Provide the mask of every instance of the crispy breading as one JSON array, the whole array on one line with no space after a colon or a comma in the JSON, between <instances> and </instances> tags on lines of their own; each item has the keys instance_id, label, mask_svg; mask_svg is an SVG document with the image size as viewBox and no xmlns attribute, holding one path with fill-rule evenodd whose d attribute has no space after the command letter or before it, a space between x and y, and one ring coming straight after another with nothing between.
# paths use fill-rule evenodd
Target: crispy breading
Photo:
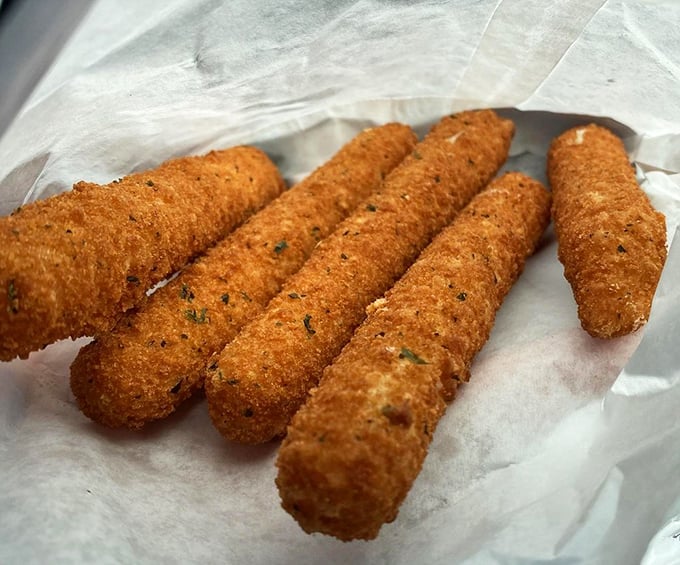
<instances>
[{"instance_id":1,"label":"crispy breading","mask_svg":"<svg viewBox=\"0 0 680 565\"><path fill-rule=\"evenodd\" d=\"M383 524L392 521L421 469L437 424L461 382L468 381L471 362L488 338L498 309L549 222L550 194L541 184L519 173L510 173L497 180L475 198L447 229L442 231L395 286L370 306L368 316L334 362L325 369L320 383L291 422L277 459L278 475L276 481L284 507L307 532L320 532L346 540L375 538Z\"/></svg>"},{"instance_id":2,"label":"crispy breading","mask_svg":"<svg viewBox=\"0 0 680 565\"><path fill-rule=\"evenodd\" d=\"M256 316L280 289L283 281L300 267L320 239L326 236L365 197L381 184L383 178L413 149L417 139L409 127L401 124L389 124L363 131L336 153L334 157L254 216L245 224L182 272L166 286L157 290L143 306L123 318L111 333L100 334L95 341L82 349L71 368L71 386L80 407L87 416L108 426L138 428L150 421L165 417L202 385L205 366L210 355L221 350L247 321Z\"/></svg>"},{"instance_id":3,"label":"crispy breading","mask_svg":"<svg viewBox=\"0 0 680 565\"><path fill-rule=\"evenodd\" d=\"M240 334L213 360L208 369L206 391L212 422L226 438L247 443L265 442L284 433L289 420L306 398L308 390L317 383L323 369L340 351L364 317L364 308L389 288L430 241L494 175L506 159L514 128L512 122L499 118L493 111L485 110L445 117L400 165L386 179L382 187L366 201L325 240L317 248L302 269L287 281L283 289L271 302L263 314L244 327Z\"/></svg>"},{"instance_id":4,"label":"crispy breading","mask_svg":"<svg viewBox=\"0 0 680 565\"><path fill-rule=\"evenodd\" d=\"M592 124L569 130L552 141L548 156L548 173L554 197L553 210L559 257L564 266L564 274L572 288L582 326L592 337L611 338L631 333L647 322L653 297L667 256L665 217L655 210L639 185L621 140L605 128Z\"/></svg>"},{"instance_id":5,"label":"crispy breading","mask_svg":"<svg viewBox=\"0 0 680 565\"><path fill-rule=\"evenodd\" d=\"M110 329L123 312L136 305L144 298L146 290L183 266L191 259L223 237L284 190L284 183L276 167L264 153L256 148L243 146L210 153L204 156L180 158L166 162L156 169L134 174L104 186L80 182L71 191L24 206L12 215L0 219L0 360L23 357L59 339L89 335Z\"/></svg>"}]
</instances>

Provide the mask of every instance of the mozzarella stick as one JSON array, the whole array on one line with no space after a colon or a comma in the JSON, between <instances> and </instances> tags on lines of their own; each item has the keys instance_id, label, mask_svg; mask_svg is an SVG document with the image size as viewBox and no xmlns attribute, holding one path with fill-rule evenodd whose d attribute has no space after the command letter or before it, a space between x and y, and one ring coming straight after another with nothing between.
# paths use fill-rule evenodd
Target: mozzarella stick
<instances>
[{"instance_id":1,"label":"mozzarella stick","mask_svg":"<svg viewBox=\"0 0 680 565\"><path fill-rule=\"evenodd\" d=\"M386 179L382 187L366 201L325 240L320 244L302 269L287 282L262 315L244 327L241 333L208 365L206 387L209 410L213 423L226 438L245 443L261 443L283 434L290 419L306 398L308 390L317 383L323 369L340 351L364 316L365 306L384 293L405 270L436 233L443 228L494 175L506 158L514 128L512 122L500 118L491 110L461 113L443 119L402 163Z\"/></svg>"},{"instance_id":2,"label":"mozzarella stick","mask_svg":"<svg viewBox=\"0 0 680 565\"><path fill-rule=\"evenodd\" d=\"M301 266L319 240L327 235L363 198L380 185L382 180L413 148L417 139L409 127L398 123L365 130L344 146L333 158L261 211L165 286L156 291L145 304L122 319L112 332L98 335L96 340L82 349L71 367L71 386L81 410L94 421L113 427L141 428L145 423L168 416L202 384L205 365L210 354L221 350L247 321L253 318L280 289L283 281Z\"/></svg>"},{"instance_id":3,"label":"mozzarella stick","mask_svg":"<svg viewBox=\"0 0 680 565\"><path fill-rule=\"evenodd\" d=\"M468 380L471 362L488 338L499 306L535 248L549 221L550 194L541 184L519 173L508 173L476 197L448 228L442 231L395 286L368 308L368 317L333 363L325 369L321 382L294 417L279 452L277 484L284 509L292 515L306 532L321 532L345 540L375 538L383 524L395 520L399 507L420 471L436 427L460 384Z\"/></svg>"},{"instance_id":4,"label":"mozzarella stick","mask_svg":"<svg viewBox=\"0 0 680 565\"><path fill-rule=\"evenodd\" d=\"M548 155L548 174L554 197L552 212L558 244L558 256L564 267L564 276L571 285L582 327L593 337L611 338L631 333L646 323L655 291L666 259L666 232L664 215L654 209L638 183L621 140L605 128L593 124L569 130L553 140Z\"/></svg>"},{"instance_id":5,"label":"mozzarella stick","mask_svg":"<svg viewBox=\"0 0 680 565\"><path fill-rule=\"evenodd\" d=\"M148 288L167 277L232 230L283 190L284 183L274 164L258 149L243 146L210 153L200 157L187 157L169 161L153 170L134 174L104 186L80 182L71 191L27 205L8 217L0 218L0 361L23 357L59 339L89 335L110 329L122 313L140 302Z\"/></svg>"}]
</instances>

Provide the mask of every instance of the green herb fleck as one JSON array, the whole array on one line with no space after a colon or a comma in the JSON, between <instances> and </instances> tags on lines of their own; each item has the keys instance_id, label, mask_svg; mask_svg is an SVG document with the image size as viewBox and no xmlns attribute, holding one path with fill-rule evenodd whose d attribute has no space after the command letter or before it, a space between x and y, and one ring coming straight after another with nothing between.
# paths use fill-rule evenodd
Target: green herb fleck
<instances>
[{"instance_id":1,"label":"green herb fleck","mask_svg":"<svg viewBox=\"0 0 680 565\"><path fill-rule=\"evenodd\" d=\"M180 391L183 380L183 378L182 378L170 389L170 393L175 394L176 394Z\"/></svg>"},{"instance_id":2,"label":"green herb fleck","mask_svg":"<svg viewBox=\"0 0 680 565\"><path fill-rule=\"evenodd\" d=\"M311 318L312 318L310 314L306 314L303 320L303 323L306 330L309 336L313 335L317 332L311 327Z\"/></svg>"},{"instance_id":3,"label":"green herb fleck","mask_svg":"<svg viewBox=\"0 0 680 565\"><path fill-rule=\"evenodd\" d=\"M474 160L470 158L468 158L468 163L470 166L474 166L475 164Z\"/></svg>"},{"instance_id":4,"label":"green herb fleck","mask_svg":"<svg viewBox=\"0 0 680 565\"><path fill-rule=\"evenodd\" d=\"M226 381L226 383L229 385L234 386L238 384L239 382L239 380L235 378L231 378Z\"/></svg>"},{"instance_id":5,"label":"green herb fleck","mask_svg":"<svg viewBox=\"0 0 680 565\"><path fill-rule=\"evenodd\" d=\"M229 302L230 297L228 293L224 293L220 298L222 302L226 305L230 303Z\"/></svg>"},{"instance_id":6,"label":"green herb fleck","mask_svg":"<svg viewBox=\"0 0 680 565\"><path fill-rule=\"evenodd\" d=\"M252 302L252 300L249 296L245 291L240 291L240 293L243 299L248 302Z\"/></svg>"},{"instance_id":7,"label":"green herb fleck","mask_svg":"<svg viewBox=\"0 0 680 565\"><path fill-rule=\"evenodd\" d=\"M377 207L373 204L369 203L366 207L366 211L367 210L371 212L375 212L377 211Z\"/></svg>"},{"instance_id":8,"label":"green herb fleck","mask_svg":"<svg viewBox=\"0 0 680 565\"><path fill-rule=\"evenodd\" d=\"M461 292L457 295L457 299L460 301L465 301L467 297L467 295L465 292Z\"/></svg>"},{"instance_id":9,"label":"green herb fleck","mask_svg":"<svg viewBox=\"0 0 680 565\"><path fill-rule=\"evenodd\" d=\"M18 293L15 285L15 281L13 279L9 281L7 292L8 302L7 310L9 313L16 314L19 312L19 304Z\"/></svg>"},{"instance_id":10,"label":"green herb fleck","mask_svg":"<svg viewBox=\"0 0 680 565\"><path fill-rule=\"evenodd\" d=\"M188 320L198 324L208 323L209 319L206 314L207 314L207 308L202 308L198 314L196 309L189 309L185 311L185 316Z\"/></svg>"},{"instance_id":11,"label":"green herb fleck","mask_svg":"<svg viewBox=\"0 0 680 565\"><path fill-rule=\"evenodd\" d=\"M441 181L441 179L439 175L435 175L434 179L435 183L440 183Z\"/></svg>"},{"instance_id":12,"label":"green herb fleck","mask_svg":"<svg viewBox=\"0 0 680 565\"><path fill-rule=\"evenodd\" d=\"M152 187L154 186L154 182L151 180L147 180L146 183L147 186Z\"/></svg>"},{"instance_id":13,"label":"green herb fleck","mask_svg":"<svg viewBox=\"0 0 680 565\"><path fill-rule=\"evenodd\" d=\"M131 275L126 277L127 282L135 284L139 284L140 281L138 277Z\"/></svg>"},{"instance_id":14,"label":"green herb fleck","mask_svg":"<svg viewBox=\"0 0 680 565\"><path fill-rule=\"evenodd\" d=\"M400 359L405 359L415 364L421 365L429 363L421 358L412 351L406 347L402 347L399 356Z\"/></svg>"},{"instance_id":15,"label":"green herb fleck","mask_svg":"<svg viewBox=\"0 0 680 565\"><path fill-rule=\"evenodd\" d=\"M129 218L129 220L132 222L136 222L136 218L132 215L130 213Z\"/></svg>"},{"instance_id":16,"label":"green herb fleck","mask_svg":"<svg viewBox=\"0 0 680 565\"><path fill-rule=\"evenodd\" d=\"M185 300L191 303L195 297L194 293L193 293L187 285L183 283L181 287L179 295L181 299Z\"/></svg>"},{"instance_id":17,"label":"green herb fleck","mask_svg":"<svg viewBox=\"0 0 680 565\"><path fill-rule=\"evenodd\" d=\"M188 340L189 338L188 334L182 333L180 334L180 338L184 340Z\"/></svg>"},{"instance_id":18,"label":"green herb fleck","mask_svg":"<svg viewBox=\"0 0 680 565\"><path fill-rule=\"evenodd\" d=\"M274 252L278 254L280 254L283 250L287 248L288 246L287 241L283 240L277 243L274 247Z\"/></svg>"},{"instance_id":19,"label":"green herb fleck","mask_svg":"<svg viewBox=\"0 0 680 565\"><path fill-rule=\"evenodd\" d=\"M345 253L341 253L340 257L342 258L340 259L347 260L348 258L348 257Z\"/></svg>"},{"instance_id":20,"label":"green herb fleck","mask_svg":"<svg viewBox=\"0 0 680 565\"><path fill-rule=\"evenodd\" d=\"M422 155L417 151L413 151L412 156L413 154L414 159L419 160L423 159L422 158Z\"/></svg>"},{"instance_id":21,"label":"green herb fleck","mask_svg":"<svg viewBox=\"0 0 680 565\"><path fill-rule=\"evenodd\" d=\"M320 232L321 231L319 227L318 226L314 226L311 230L311 235L313 236L316 241L318 241L321 239Z\"/></svg>"},{"instance_id":22,"label":"green herb fleck","mask_svg":"<svg viewBox=\"0 0 680 565\"><path fill-rule=\"evenodd\" d=\"M293 293L289 293L288 296L292 299L299 299L301 298L299 294L295 292L291 292Z\"/></svg>"},{"instance_id":23,"label":"green herb fleck","mask_svg":"<svg viewBox=\"0 0 680 565\"><path fill-rule=\"evenodd\" d=\"M617 248L617 251L620 253L626 253L626 250L623 245L619 244Z\"/></svg>"}]
</instances>

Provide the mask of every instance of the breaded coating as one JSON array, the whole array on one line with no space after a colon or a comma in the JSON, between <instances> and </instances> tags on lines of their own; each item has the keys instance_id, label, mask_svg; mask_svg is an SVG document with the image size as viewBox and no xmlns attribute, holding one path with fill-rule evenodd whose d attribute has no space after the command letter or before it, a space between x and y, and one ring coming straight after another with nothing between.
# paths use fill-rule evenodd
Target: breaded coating
<instances>
[{"instance_id":1,"label":"breaded coating","mask_svg":"<svg viewBox=\"0 0 680 565\"><path fill-rule=\"evenodd\" d=\"M284 183L276 167L264 153L256 148L243 146L210 153L204 156L180 158L166 162L156 169L131 175L104 186L79 181L71 191L27 205L8 217L0 218L0 360L23 357L59 339L89 335L110 329L123 312L136 305L144 298L146 290L183 266L191 259L223 237L284 190Z\"/></svg>"},{"instance_id":2,"label":"breaded coating","mask_svg":"<svg viewBox=\"0 0 680 565\"><path fill-rule=\"evenodd\" d=\"M489 337L498 308L535 248L549 221L550 194L541 184L519 173L510 173L488 186L430 245L395 286L368 308L368 317L332 364L325 369L320 383L291 422L277 459L278 475L276 480L284 509L292 515L306 532L321 532L345 540L375 538L383 524L392 521L422 467L435 428L461 382L468 381L471 361Z\"/></svg>"},{"instance_id":3,"label":"breaded coating","mask_svg":"<svg viewBox=\"0 0 680 565\"><path fill-rule=\"evenodd\" d=\"M280 289L284 280L300 268L319 240L327 235L365 197L380 185L383 179L414 147L417 139L409 127L399 124L390 124L363 131L338 151L334 157L265 208L162 288L156 291L142 307L125 316L112 332L99 335L96 340L82 349L71 368L71 386L81 410L93 420L112 427L140 428L147 422L168 416L203 383L204 370L210 355L223 349L245 323L256 316Z\"/></svg>"},{"instance_id":4,"label":"breaded coating","mask_svg":"<svg viewBox=\"0 0 680 565\"><path fill-rule=\"evenodd\" d=\"M364 317L365 307L388 289L430 241L494 175L506 158L514 128L512 122L500 118L492 111L484 110L444 118L400 165L386 179L382 187L366 201L325 240L318 246L306 264L287 282L262 315L244 327L241 333L209 364L206 385L209 410L213 423L226 438L246 443L260 443L284 434L289 420L305 400L308 390L318 382L323 369L340 351Z\"/></svg>"},{"instance_id":5,"label":"breaded coating","mask_svg":"<svg viewBox=\"0 0 680 565\"><path fill-rule=\"evenodd\" d=\"M569 130L552 141L548 156L548 174L554 197L552 212L558 244L558 256L564 267L564 274L572 288L582 326L592 337L611 338L631 333L647 322L653 297L667 256L665 217L653 208L647 196L639 186L622 141L606 128L593 124Z\"/></svg>"}]
</instances>

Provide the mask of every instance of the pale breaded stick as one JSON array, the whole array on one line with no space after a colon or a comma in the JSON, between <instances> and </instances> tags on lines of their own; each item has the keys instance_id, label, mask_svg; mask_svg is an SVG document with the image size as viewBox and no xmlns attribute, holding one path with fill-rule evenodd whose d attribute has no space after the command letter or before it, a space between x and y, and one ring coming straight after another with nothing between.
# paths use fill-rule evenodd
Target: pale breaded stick
<instances>
[{"instance_id":1,"label":"pale breaded stick","mask_svg":"<svg viewBox=\"0 0 680 565\"><path fill-rule=\"evenodd\" d=\"M187 157L168 161L156 169L131 175L104 186L80 182L71 191L25 206L13 215L0 219L0 360L22 357L59 339L89 335L110 329L121 314L144 299L146 290L183 266L191 259L223 237L283 190L285 184L275 166L263 152L255 148L242 146L213 152L201 157Z\"/></svg>"},{"instance_id":2,"label":"pale breaded stick","mask_svg":"<svg viewBox=\"0 0 680 565\"><path fill-rule=\"evenodd\" d=\"M291 422L277 459L278 475L276 480L283 506L307 532L321 532L345 540L374 538L383 524L392 521L422 467L434 430L461 382L468 381L471 361L489 337L497 311L549 222L550 193L539 183L519 173L510 173L488 186L430 245L407 272L384 297L372 303L366 319L334 362L325 369L320 383Z\"/></svg>"},{"instance_id":3,"label":"pale breaded stick","mask_svg":"<svg viewBox=\"0 0 680 565\"><path fill-rule=\"evenodd\" d=\"M95 421L114 427L140 428L147 422L165 417L202 385L205 366L210 355L221 350L247 321L253 318L280 289L284 280L299 268L321 238L325 237L365 197L381 184L383 178L413 149L417 139L409 127L399 124L390 124L363 131L338 151L334 157L258 213L167 285L155 292L145 304L122 319L112 332L99 335L96 340L82 349L71 368L71 386L81 410Z\"/></svg>"},{"instance_id":4,"label":"pale breaded stick","mask_svg":"<svg viewBox=\"0 0 680 565\"><path fill-rule=\"evenodd\" d=\"M246 443L260 443L283 434L290 419L305 399L309 389L317 383L323 369L339 352L363 318L365 307L394 283L431 239L494 175L506 158L514 128L512 122L499 118L493 111L477 111L444 118L404 162L388 176L381 189L362 205L325 240L317 248L303 268L287 282L262 315L249 324L213 361L208 368L206 390L211 418L220 432L227 438Z\"/></svg>"},{"instance_id":5,"label":"pale breaded stick","mask_svg":"<svg viewBox=\"0 0 680 565\"><path fill-rule=\"evenodd\" d=\"M553 211L559 258L564 266L564 275L571 285L582 326L593 337L610 338L631 333L646 323L655 291L666 259L666 232L664 216L655 210L639 185L621 140L605 128L592 124L569 130L553 140L548 155L548 174L554 196Z\"/></svg>"}]
</instances>

